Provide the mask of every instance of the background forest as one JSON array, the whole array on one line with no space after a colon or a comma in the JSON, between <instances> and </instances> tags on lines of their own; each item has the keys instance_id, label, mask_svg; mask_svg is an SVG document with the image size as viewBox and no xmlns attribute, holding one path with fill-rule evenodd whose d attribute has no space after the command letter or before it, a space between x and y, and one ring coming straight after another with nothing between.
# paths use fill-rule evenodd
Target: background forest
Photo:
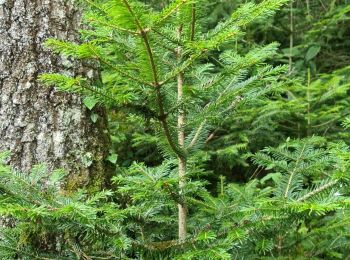
<instances>
[{"instance_id":1,"label":"background forest","mask_svg":"<svg viewBox=\"0 0 350 260\"><path fill-rule=\"evenodd\" d=\"M68 68L58 73L47 71L40 75L40 82L47 87L55 86L57 91L81 94L91 121L97 126L102 119L98 111L103 110L108 114L108 133L110 140L108 155L100 160L108 162L108 170L94 169L92 181L77 188L80 176L58 169L51 171L43 163L33 167L30 173L15 170L6 163L10 153L1 153L0 177L2 226L0 238L0 259L350 259L350 152L349 148L350 106L350 1L346 0L214 0L137 1L133 0L86 0L78 4L84 11L84 23L79 42L65 41L54 38L45 41L45 47L63 59L73 62L80 60L98 69L95 77L76 72L72 74ZM95 159L88 153L83 162L89 167Z\"/></svg>"}]
</instances>

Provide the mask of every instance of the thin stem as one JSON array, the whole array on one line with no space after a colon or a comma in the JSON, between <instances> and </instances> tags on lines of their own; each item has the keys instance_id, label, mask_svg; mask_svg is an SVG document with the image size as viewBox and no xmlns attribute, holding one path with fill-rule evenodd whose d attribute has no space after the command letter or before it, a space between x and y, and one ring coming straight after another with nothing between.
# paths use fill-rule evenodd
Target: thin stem
<instances>
[{"instance_id":1,"label":"thin stem","mask_svg":"<svg viewBox=\"0 0 350 260\"><path fill-rule=\"evenodd\" d=\"M302 197L297 200L299 202L300 202L304 201L313 196L325 190L338 183L337 181L332 181L330 182L325 184L321 186L313 191L310 192L306 194Z\"/></svg>"},{"instance_id":2,"label":"thin stem","mask_svg":"<svg viewBox=\"0 0 350 260\"><path fill-rule=\"evenodd\" d=\"M156 91L157 101L159 109L159 119L161 123L164 133L169 144L172 149L177 155L179 157L184 158L184 153L178 148L171 135L169 126L167 120L167 115L165 112L162 94L160 89L161 85L159 82L158 77L157 69L153 53L148 36L149 29L146 31L142 26L139 20L135 14L127 0L122 0L124 4L127 8L129 12L134 18L135 23L140 32L141 37L144 43L148 56L153 77L153 85Z\"/></svg>"},{"instance_id":3,"label":"thin stem","mask_svg":"<svg viewBox=\"0 0 350 260\"><path fill-rule=\"evenodd\" d=\"M293 33L294 31L294 25L293 8L293 0L290 0L290 37L289 54L289 73L293 72L292 71L293 60L292 59L292 51L294 43Z\"/></svg>"},{"instance_id":4,"label":"thin stem","mask_svg":"<svg viewBox=\"0 0 350 260\"><path fill-rule=\"evenodd\" d=\"M183 63L179 69L175 69L173 72L169 73L167 77L161 82L158 84L163 85L165 84L174 78L178 75L182 73L197 60L200 56L206 52L204 50L199 53L194 54L192 55L184 62Z\"/></svg>"},{"instance_id":5,"label":"thin stem","mask_svg":"<svg viewBox=\"0 0 350 260\"><path fill-rule=\"evenodd\" d=\"M188 2L188 0L183 0L180 2L171 10L158 21L157 24L161 23L169 17L180 8L180 7Z\"/></svg>"},{"instance_id":6,"label":"thin stem","mask_svg":"<svg viewBox=\"0 0 350 260\"><path fill-rule=\"evenodd\" d=\"M164 33L153 28L152 27L152 31L156 33L157 34L170 42L174 43L172 44L176 44L182 46L183 46L183 43L179 40L180 41L171 38L171 37L168 36Z\"/></svg>"},{"instance_id":7,"label":"thin stem","mask_svg":"<svg viewBox=\"0 0 350 260\"><path fill-rule=\"evenodd\" d=\"M192 6L191 28L190 40L193 41L194 41L195 36L195 32L196 18L196 5L197 4L193 3Z\"/></svg>"},{"instance_id":8,"label":"thin stem","mask_svg":"<svg viewBox=\"0 0 350 260\"><path fill-rule=\"evenodd\" d=\"M219 179L220 177L220 195L223 196L224 196L224 185L225 177L222 175L220 175Z\"/></svg>"},{"instance_id":9,"label":"thin stem","mask_svg":"<svg viewBox=\"0 0 350 260\"><path fill-rule=\"evenodd\" d=\"M309 0L306 0L307 12L308 15L307 16L309 20L311 18L310 11L310 5Z\"/></svg>"},{"instance_id":10,"label":"thin stem","mask_svg":"<svg viewBox=\"0 0 350 260\"><path fill-rule=\"evenodd\" d=\"M205 142L206 143L207 143L212 140L215 136L216 132L220 129L215 129L207 138Z\"/></svg>"},{"instance_id":11,"label":"thin stem","mask_svg":"<svg viewBox=\"0 0 350 260\"><path fill-rule=\"evenodd\" d=\"M187 220L187 211L186 206L182 204L178 204L178 235L180 241L186 241L187 226L186 228ZM184 129L185 125L185 112L183 106L180 106L178 110L178 143L181 149L184 149L185 145L185 133ZM178 164L179 186L179 193L180 197L183 197L184 191L186 184L185 176L186 174L186 159L183 157L178 157ZM183 103L183 96L184 74L180 72L177 77L177 102L181 104ZM179 46L176 51L177 53L177 58L180 63L182 56L182 48ZM181 24L178 29L178 39L181 39L182 31L183 29Z\"/></svg>"},{"instance_id":12,"label":"thin stem","mask_svg":"<svg viewBox=\"0 0 350 260\"><path fill-rule=\"evenodd\" d=\"M188 149L192 148L196 143L206 123L206 119L205 118L198 128L193 138L187 148Z\"/></svg>"},{"instance_id":13,"label":"thin stem","mask_svg":"<svg viewBox=\"0 0 350 260\"><path fill-rule=\"evenodd\" d=\"M123 28L114 25L108 24L110 23L105 23L101 21L99 21L95 20L91 18L89 19L96 22L100 22L99 23L113 28L119 30L123 32L129 33L135 35L139 34L137 32ZM87 3L99 10L99 11L107 16L108 16L108 13L104 10L97 4L90 0L85 0Z\"/></svg>"},{"instance_id":14,"label":"thin stem","mask_svg":"<svg viewBox=\"0 0 350 260\"><path fill-rule=\"evenodd\" d=\"M300 160L303 155L306 145L305 143L304 145L300 154L300 155L297 160L295 164L295 166L293 170L290 175L287 185L284 195L285 198L289 197L288 196L288 194L292 181L293 178L297 168Z\"/></svg>"},{"instance_id":15,"label":"thin stem","mask_svg":"<svg viewBox=\"0 0 350 260\"><path fill-rule=\"evenodd\" d=\"M310 108L311 106L310 101L311 103L310 96L310 91L311 77L310 68L308 68L307 75L307 136L311 135L310 134L311 122L311 115Z\"/></svg>"},{"instance_id":16,"label":"thin stem","mask_svg":"<svg viewBox=\"0 0 350 260\"><path fill-rule=\"evenodd\" d=\"M148 37L147 32L142 26L139 20L127 0L122 0L125 5L130 13L134 18L135 23L140 32L142 38L149 58L151 68L153 76L154 86L158 85L158 76L155 61L154 57L150 44Z\"/></svg>"},{"instance_id":17,"label":"thin stem","mask_svg":"<svg viewBox=\"0 0 350 260\"><path fill-rule=\"evenodd\" d=\"M100 24L122 32L127 33L134 35L139 35L139 33L134 31L123 28L107 22L101 21L91 18L89 18L89 21L92 21Z\"/></svg>"},{"instance_id":18,"label":"thin stem","mask_svg":"<svg viewBox=\"0 0 350 260\"><path fill-rule=\"evenodd\" d=\"M133 76L125 72L124 71L113 64L112 64L106 60L101 57L94 49L89 46L89 48L94 54L96 59L105 65L113 69L119 73L123 76L124 76L130 79L143 85L147 85L153 87L153 86L151 83L144 81L141 80L136 77Z\"/></svg>"}]
</instances>

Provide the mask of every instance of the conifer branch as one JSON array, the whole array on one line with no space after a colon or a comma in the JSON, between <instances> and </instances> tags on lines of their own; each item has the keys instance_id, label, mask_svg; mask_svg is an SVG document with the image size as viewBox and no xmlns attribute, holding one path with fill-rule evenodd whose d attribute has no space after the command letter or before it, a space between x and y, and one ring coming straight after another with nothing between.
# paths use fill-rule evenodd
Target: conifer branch
<instances>
[{"instance_id":1,"label":"conifer branch","mask_svg":"<svg viewBox=\"0 0 350 260\"><path fill-rule=\"evenodd\" d=\"M182 46L184 45L184 43L180 41L182 40L177 39L173 39L165 34L154 28L152 28L153 33L154 32L165 39L173 43L174 44Z\"/></svg>"},{"instance_id":2,"label":"conifer branch","mask_svg":"<svg viewBox=\"0 0 350 260\"><path fill-rule=\"evenodd\" d=\"M206 119L205 118L198 128L195 134L187 148L188 149L190 149L194 146L198 139L206 123Z\"/></svg>"},{"instance_id":3,"label":"conifer branch","mask_svg":"<svg viewBox=\"0 0 350 260\"><path fill-rule=\"evenodd\" d=\"M152 87L154 86L151 83L141 80L138 78L133 76L128 73L125 72L121 69L100 57L98 57L98 60L102 63L108 66L113 69L121 75L126 77L132 80L141 84L142 85L146 85Z\"/></svg>"},{"instance_id":4,"label":"conifer branch","mask_svg":"<svg viewBox=\"0 0 350 260\"><path fill-rule=\"evenodd\" d=\"M146 248L150 250L154 250L161 251L166 250L170 248L182 247L188 244L193 244L191 243L195 242L196 238L194 237L195 238L184 240L186 241L172 240L157 242L150 242L145 244L137 243L139 242L134 242L135 245L140 246Z\"/></svg>"},{"instance_id":5,"label":"conifer branch","mask_svg":"<svg viewBox=\"0 0 350 260\"><path fill-rule=\"evenodd\" d=\"M135 23L141 34L142 34L143 31L144 33L144 30L138 18L134 12L131 6L127 0L122 0L122 1L128 10L131 15L134 19Z\"/></svg>"},{"instance_id":6,"label":"conifer branch","mask_svg":"<svg viewBox=\"0 0 350 260\"><path fill-rule=\"evenodd\" d=\"M105 22L91 18L89 18L89 21L100 23L101 25L105 25L106 26L117 30L123 32L131 34L137 36L135 35L139 35L141 33L134 31L123 28L120 27L110 23Z\"/></svg>"},{"instance_id":7,"label":"conifer branch","mask_svg":"<svg viewBox=\"0 0 350 260\"><path fill-rule=\"evenodd\" d=\"M191 0L180 0L180 2L172 7L162 18L157 21L158 24L161 23L169 17L174 13L183 5L190 1Z\"/></svg>"},{"instance_id":8,"label":"conifer branch","mask_svg":"<svg viewBox=\"0 0 350 260\"><path fill-rule=\"evenodd\" d=\"M112 101L116 102L118 101L114 98L108 95L107 95L104 93L95 89L95 88L85 85L79 85L80 87L89 91L92 93L97 94L95 95L101 96L107 99Z\"/></svg>"},{"instance_id":9,"label":"conifer branch","mask_svg":"<svg viewBox=\"0 0 350 260\"><path fill-rule=\"evenodd\" d=\"M335 180L336 181L331 181L323 185L308 193L303 196L296 201L300 202L304 201L317 194L333 186L339 182Z\"/></svg>"},{"instance_id":10,"label":"conifer branch","mask_svg":"<svg viewBox=\"0 0 350 260\"><path fill-rule=\"evenodd\" d=\"M134 31L123 28L107 23L90 18L91 21L99 22L99 23L113 28L123 32L129 33L134 35L138 35L139 33ZM88 4L94 7L102 13L107 16L108 16L108 13L95 3L93 1L89 0L85 0Z\"/></svg>"},{"instance_id":11,"label":"conifer branch","mask_svg":"<svg viewBox=\"0 0 350 260\"><path fill-rule=\"evenodd\" d=\"M153 85L156 91L157 101L159 109L159 119L161 122L164 133L169 144L173 151L181 158L185 158L184 152L179 149L175 143L170 132L170 129L167 120L167 116L165 112L162 94L161 91L161 86L159 82L158 77L156 65L153 53L148 36L148 31L149 30L145 31L141 24L139 20L136 16L127 0L122 0L132 16L133 16L136 24L141 34L141 39L142 37L147 52L153 77Z\"/></svg>"},{"instance_id":12,"label":"conifer branch","mask_svg":"<svg viewBox=\"0 0 350 260\"><path fill-rule=\"evenodd\" d=\"M205 143L209 143L209 141L210 141L214 138L216 133L218 130L219 129L215 129L207 138L205 141Z\"/></svg>"},{"instance_id":13,"label":"conifer branch","mask_svg":"<svg viewBox=\"0 0 350 260\"><path fill-rule=\"evenodd\" d=\"M149 59L152 72L153 76L153 83L156 88L160 87L159 86L159 83L157 70L155 60L152 49L150 45L150 42L148 37L147 32L143 31L142 27L140 27L141 32L141 36L144 42Z\"/></svg>"},{"instance_id":14,"label":"conifer branch","mask_svg":"<svg viewBox=\"0 0 350 260\"><path fill-rule=\"evenodd\" d=\"M184 62L180 68L176 69L170 73L169 73L168 77L167 77L162 81L158 83L161 85L161 86L167 83L171 80L175 78L180 74L184 72L187 68L193 64L196 60L198 58L203 54L206 52L203 49L200 53L194 54L191 56Z\"/></svg>"},{"instance_id":15,"label":"conifer branch","mask_svg":"<svg viewBox=\"0 0 350 260\"><path fill-rule=\"evenodd\" d=\"M289 197L288 196L288 194L292 181L293 178L298 165L300 160L303 155L304 151L306 147L306 144L304 144L301 152L300 155L295 163L295 166L292 172L291 173L289 178L288 181L284 195L285 198Z\"/></svg>"},{"instance_id":16,"label":"conifer branch","mask_svg":"<svg viewBox=\"0 0 350 260\"><path fill-rule=\"evenodd\" d=\"M136 15L135 14L127 0L122 0L125 5L130 13L134 18L135 23L139 30L145 46L147 52L153 76L153 84L157 89L157 86L159 86L158 76L156 66L154 57L153 52L151 48L149 39L147 33L149 31L145 31Z\"/></svg>"},{"instance_id":17,"label":"conifer branch","mask_svg":"<svg viewBox=\"0 0 350 260\"><path fill-rule=\"evenodd\" d=\"M89 48L94 54L96 59L102 63L115 70L121 75L126 77L143 85L145 85L153 87L154 86L150 83L139 79L125 72L121 69L120 69L116 66L112 64L106 60L101 57L94 49L89 47Z\"/></svg>"}]
</instances>

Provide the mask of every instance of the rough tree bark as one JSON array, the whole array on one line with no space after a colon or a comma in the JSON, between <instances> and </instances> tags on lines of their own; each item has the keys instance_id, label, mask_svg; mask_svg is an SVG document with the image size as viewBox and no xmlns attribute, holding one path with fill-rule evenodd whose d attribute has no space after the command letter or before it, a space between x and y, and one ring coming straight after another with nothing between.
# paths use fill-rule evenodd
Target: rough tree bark
<instances>
[{"instance_id":1,"label":"rough tree bark","mask_svg":"<svg viewBox=\"0 0 350 260\"><path fill-rule=\"evenodd\" d=\"M8 150L12 153L9 163L19 170L28 172L34 164L44 163L51 169L59 167L65 169L71 174L67 184L68 188L85 185L93 185L97 188L104 184L98 181L105 172L106 163L104 159L108 152L109 139L106 130L106 122L103 110L97 111L100 116L96 124L91 121L89 111L85 108L79 96L65 93L57 93L54 89L41 86L37 80L39 74L45 72L85 73L91 76L95 74L93 69L79 63L59 58L43 48L42 43L49 37L77 41L80 22L80 14L70 1L64 0L0 0L0 150Z\"/></svg>"}]
</instances>

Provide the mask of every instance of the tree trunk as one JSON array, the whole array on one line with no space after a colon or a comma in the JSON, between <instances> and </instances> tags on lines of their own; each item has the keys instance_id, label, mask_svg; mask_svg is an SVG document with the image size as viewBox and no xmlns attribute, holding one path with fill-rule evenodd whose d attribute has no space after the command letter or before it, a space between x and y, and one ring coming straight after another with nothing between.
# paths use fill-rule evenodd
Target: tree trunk
<instances>
[{"instance_id":1,"label":"tree trunk","mask_svg":"<svg viewBox=\"0 0 350 260\"><path fill-rule=\"evenodd\" d=\"M74 41L78 41L78 31L80 23L80 14L70 1L60 0L0 0L0 147L0 151L8 150L12 153L9 162L15 169L28 172L34 164L45 163L50 171L55 168L63 168L71 175L67 180L67 189L88 185L97 189L104 184L102 180L106 170L106 163L104 159L108 152L109 140L106 129L106 118L103 110L91 112L85 108L79 96L65 93L58 93L54 89L41 86L37 80L39 74L46 72L63 72L71 74L85 74L94 77L96 73L92 67L75 61L59 58L43 48L42 43L49 37ZM99 120L94 124L90 118L90 113L99 113Z\"/></svg>"}]
</instances>

